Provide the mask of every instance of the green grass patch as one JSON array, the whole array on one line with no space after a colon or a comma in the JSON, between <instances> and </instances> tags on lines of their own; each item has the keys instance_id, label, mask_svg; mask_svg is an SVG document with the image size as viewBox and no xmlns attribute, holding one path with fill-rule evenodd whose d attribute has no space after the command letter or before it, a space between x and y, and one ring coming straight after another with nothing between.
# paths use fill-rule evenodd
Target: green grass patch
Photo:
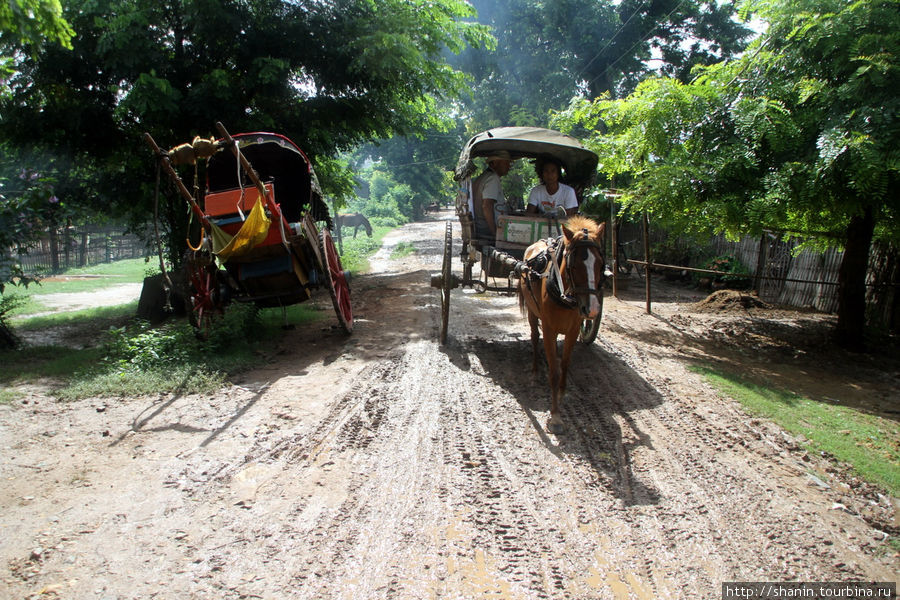
<instances>
[{"instance_id":1,"label":"green grass patch","mask_svg":"<svg viewBox=\"0 0 900 600\"><path fill-rule=\"evenodd\" d=\"M19 384L51 379L54 383L54 395L61 400L73 400L89 397L130 397L163 393L213 393L224 385L231 376L265 363L266 354L284 334L282 309L259 309L251 304L233 304L211 326L207 340L199 340L185 319L174 320L157 327L135 319L122 318L122 311L132 315L135 308L115 307L28 319L23 326L38 328L65 325L87 335L102 335L103 341L99 347L80 350L52 345L0 352L0 359L5 367L0 374L0 402L17 401L17 393L11 388ZM297 325L324 318L328 311L301 304L286 308L287 324Z\"/></svg>"},{"instance_id":2,"label":"green grass patch","mask_svg":"<svg viewBox=\"0 0 900 600\"><path fill-rule=\"evenodd\" d=\"M415 252L416 250L413 244L401 241L394 247L389 258L394 259L399 259L403 257L407 256Z\"/></svg>"},{"instance_id":3,"label":"green grass patch","mask_svg":"<svg viewBox=\"0 0 900 600\"><path fill-rule=\"evenodd\" d=\"M0 351L4 367L0 372L0 404L18 400L17 385L50 380L59 400L72 400L88 397L127 397L164 393L212 393L225 384L231 376L264 363L271 348L285 333L284 326L300 325L333 316L329 303L302 304L287 307L284 314L280 308L260 309L251 304L233 303L221 318L214 320L208 339L199 341L185 319L172 320L158 327L134 319L137 303L57 313L38 317L26 316L41 306L31 297L46 293L96 291L119 283L140 282L154 271L142 258L82 269L69 270L64 275L75 278L89 274L97 277L46 282L42 285L25 288L11 288L19 299L14 302L8 293L9 305L16 307L6 313L16 332L47 332L75 339L103 337L97 348L72 349L51 341L45 346L30 346L12 351ZM389 228L379 227L372 238L362 236L345 242L344 269L363 271L369 266L366 257L376 252ZM327 299L328 291L320 290L321 294Z\"/></svg>"},{"instance_id":4,"label":"green grass patch","mask_svg":"<svg viewBox=\"0 0 900 600\"><path fill-rule=\"evenodd\" d=\"M894 496L900 495L900 431L895 422L848 407L815 401L793 393L754 383L715 368L706 366L692 368L695 372L700 373L720 392L740 402L750 414L771 420L790 433L805 437L811 450L822 451L847 464L863 478L884 488Z\"/></svg>"},{"instance_id":5,"label":"green grass patch","mask_svg":"<svg viewBox=\"0 0 900 600\"><path fill-rule=\"evenodd\" d=\"M23 299L23 303L10 313L11 317L21 316L43 311L47 309L40 302L40 296L44 294L89 292L98 291L106 287L126 283L141 283L146 276L159 272L158 261L148 261L142 258L129 259L86 267L69 269L61 273L46 277L38 283L27 286L7 286L5 294Z\"/></svg>"},{"instance_id":6,"label":"green grass patch","mask_svg":"<svg viewBox=\"0 0 900 600\"><path fill-rule=\"evenodd\" d=\"M317 321L331 315L331 305L324 309L318 309L309 304L302 303L286 307L283 315L281 308L273 308L261 309L258 316L261 326L268 332L274 332L285 327L300 325ZM317 294L324 294L323 298L329 294L326 290L320 290Z\"/></svg>"},{"instance_id":7,"label":"green grass patch","mask_svg":"<svg viewBox=\"0 0 900 600\"><path fill-rule=\"evenodd\" d=\"M345 235L342 242L343 251L340 256L343 269L358 273L366 273L370 267L368 258L379 250L385 235L394 229L382 226L373 226L373 237L369 238L363 233L358 234L357 238Z\"/></svg>"},{"instance_id":8,"label":"green grass patch","mask_svg":"<svg viewBox=\"0 0 900 600\"><path fill-rule=\"evenodd\" d=\"M26 347L16 350L10 350L0 351L0 360L5 367L0 372L0 384L6 386L49 378L54 379L65 379L75 372L86 369L95 364L103 357L102 350L98 348L86 349L75 349L62 347L54 345Z\"/></svg>"},{"instance_id":9,"label":"green grass patch","mask_svg":"<svg viewBox=\"0 0 900 600\"><path fill-rule=\"evenodd\" d=\"M15 330L29 331L38 330L67 325L82 325L86 327L102 327L102 320L118 320L132 316L136 313L138 301L136 300L122 305L99 307L74 311L67 311L46 315L31 317L26 315L11 319L15 326Z\"/></svg>"}]
</instances>

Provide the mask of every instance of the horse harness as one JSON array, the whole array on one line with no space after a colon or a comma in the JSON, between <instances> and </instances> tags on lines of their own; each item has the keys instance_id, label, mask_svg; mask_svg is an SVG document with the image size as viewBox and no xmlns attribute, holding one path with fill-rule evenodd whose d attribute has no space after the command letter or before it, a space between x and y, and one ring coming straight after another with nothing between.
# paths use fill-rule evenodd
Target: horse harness
<instances>
[{"instance_id":1,"label":"horse harness","mask_svg":"<svg viewBox=\"0 0 900 600\"><path fill-rule=\"evenodd\" d=\"M592 248L597 249L602 258L602 248L587 236L587 230L583 230L585 234L584 238L571 242L567 247L562 241L562 236L543 240L547 247L540 253L524 262L525 269L517 269L518 274L527 273L526 283L533 300L539 305L532 284L546 278L548 294L554 301L565 308L575 308L577 304L577 294L594 295L602 298L602 286L604 277L596 283L596 287L573 287L572 265L573 261L569 259L576 250L583 249L587 252ZM569 285L563 290L563 281L561 269L562 260L566 258L566 279ZM558 252L561 246L565 248L563 252Z\"/></svg>"}]
</instances>

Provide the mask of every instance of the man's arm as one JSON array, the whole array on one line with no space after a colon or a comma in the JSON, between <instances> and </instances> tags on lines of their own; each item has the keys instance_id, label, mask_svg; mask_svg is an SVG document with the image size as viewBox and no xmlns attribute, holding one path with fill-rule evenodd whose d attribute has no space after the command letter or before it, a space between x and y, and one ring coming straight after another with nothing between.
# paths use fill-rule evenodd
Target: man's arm
<instances>
[{"instance_id":1,"label":"man's arm","mask_svg":"<svg viewBox=\"0 0 900 600\"><path fill-rule=\"evenodd\" d=\"M483 214L490 231L492 231L496 234L497 228L494 219L494 207L496 200L492 198L483 198L482 205Z\"/></svg>"}]
</instances>

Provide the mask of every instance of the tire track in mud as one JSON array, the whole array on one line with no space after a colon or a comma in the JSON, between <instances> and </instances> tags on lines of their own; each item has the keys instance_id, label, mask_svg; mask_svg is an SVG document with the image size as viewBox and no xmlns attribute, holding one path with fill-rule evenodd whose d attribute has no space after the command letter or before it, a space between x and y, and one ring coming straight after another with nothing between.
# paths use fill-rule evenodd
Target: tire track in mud
<instances>
[{"instance_id":1,"label":"tire track in mud","mask_svg":"<svg viewBox=\"0 0 900 600\"><path fill-rule=\"evenodd\" d=\"M692 409L664 388L658 388L662 401L650 410L635 410L627 394L610 394L611 412L623 416L629 428L652 442L653 452L635 453L631 470L643 472L661 492L660 507L668 525L651 537L667 541L672 548L687 534L695 538L705 536L703 554L716 557L721 564L701 585L712 585L734 573L747 573L748 563L752 564L757 578L781 571L789 579L840 577L864 577L862 570L841 563L830 548L831 544L809 523L799 527L793 524L800 512L805 520L814 520L812 510L795 505L800 495L793 488L773 483L772 471L779 468L777 454L783 450L770 442L755 442L746 417L722 406L708 406ZM639 360L626 363L635 375L645 369ZM763 471L744 468L758 459ZM822 559L836 568L822 569ZM614 353L615 349L605 344L604 350ZM753 523L753 529L748 532L747 523Z\"/></svg>"},{"instance_id":2,"label":"tire track in mud","mask_svg":"<svg viewBox=\"0 0 900 600\"><path fill-rule=\"evenodd\" d=\"M230 528L231 538L254 540L267 560L277 560L282 568L268 587L243 586L245 594L280 589L294 598L483 597L522 598L686 598L718 593L722 581L741 579L828 579L856 572L830 566L838 556L816 547L828 537L811 535L812 511L803 508L804 526L794 526L789 503L796 495L770 483L770 456L762 442L754 443L739 415L722 406L705 406L677 397L668 389L653 354L619 334L576 349L563 416L569 427L561 437L544 432L548 404L545 366L535 381L522 372L531 365L526 323L511 309L514 299L455 296L453 301L450 343L441 350L432 339L395 346L389 358L366 366L319 420L292 431L275 432L217 478L220 485L251 462L270 462L281 471L264 489L279 493L286 516L277 530L260 537L257 518L267 510L266 500ZM436 338L438 309L422 312ZM422 294L411 289L404 297L427 309ZM757 473L740 462L759 461L768 469ZM246 548L235 547L233 556L248 555Z\"/></svg>"}]
</instances>

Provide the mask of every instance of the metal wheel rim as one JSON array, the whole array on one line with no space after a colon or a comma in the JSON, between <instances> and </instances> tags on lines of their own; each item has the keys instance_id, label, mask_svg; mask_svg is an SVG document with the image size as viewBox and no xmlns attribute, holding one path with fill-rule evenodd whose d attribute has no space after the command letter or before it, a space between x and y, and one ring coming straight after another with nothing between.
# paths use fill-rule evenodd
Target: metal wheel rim
<instances>
[{"instance_id":1,"label":"metal wheel rim","mask_svg":"<svg viewBox=\"0 0 900 600\"><path fill-rule=\"evenodd\" d=\"M320 234L320 247L324 262L323 269L337 317L342 327L347 333L351 333L353 328L353 320L349 285L344 274L340 260L335 248L333 240L328 230L324 229Z\"/></svg>"},{"instance_id":2,"label":"metal wheel rim","mask_svg":"<svg viewBox=\"0 0 900 600\"><path fill-rule=\"evenodd\" d=\"M584 344L592 344L596 338L599 331L600 323L602 317L603 297L600 295L600 311L595 319L585 319L582 321L579 338Z\"/></svg>"},{"instance_id":3,"label":"metal wheel rim","mask_svg":"<svg viewBox=\"0 0 900 600\"><path fill-rule=\"evenodd\" d=\"M209 266L203 266L190 259L186 265L190 289L188 312L189 321L197 337L201 339L208 339L213 318L217 308L217 288L214 270Z\"/></svg>"},{"instance_id":4,"label":"metal wheel rim","mask_svg":"<svg viewBox=\"0 0 900 600\"><path fill-rule=\"evenodd\" d=\"M442 267L441 308L441 325L439 338L441 345L445 344L447 336L449 317L449 312L451 281L452 275L451 271L452 243L452 225L449 221L446 226Z\"/></svg>"}]
</instances>

